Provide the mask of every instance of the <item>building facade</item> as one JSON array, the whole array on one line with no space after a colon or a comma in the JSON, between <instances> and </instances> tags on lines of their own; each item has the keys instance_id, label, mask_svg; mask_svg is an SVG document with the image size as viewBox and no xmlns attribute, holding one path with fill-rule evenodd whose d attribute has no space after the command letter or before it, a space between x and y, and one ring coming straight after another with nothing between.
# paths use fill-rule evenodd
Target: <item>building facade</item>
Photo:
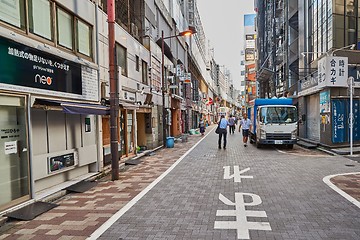
<instances>
[{"instance_id":1,"label":"building facade","mask_svg":"<svg viewBox=\"0 0 360 240\"><path fill-rule=\"evenodd\" d=\"M16 205L40 199L52 192L63 189L75 181L80 181L105 170L111 162L109 114L109 62L107 8L105 0L84 1L68 0L21 0L8 5L8 1L0 1L0 80L1 140L4 147L0 151L0 189L3 196L0 201L0 213ZM118 127L120 163L144 150L154 149L163 146L163 129L167 136L179 136L198 126L199 118L206 118L209 124L216 120L216 112L221 100L226 98L225 79L224 74L218 74L217 65L209 68L205 35L195 1L163 0L143 0L125 1L115 0L116 22L115 26L116 58L117 71L116 76L119 101ZM190 27L198 33L190 37L182 37L177 35ZM221 82L222 92L218 91L215 81ZM164 51L162 51L162 33L164 37Z\"/></svg>"},{"instance_id":2,"label":"building facade","mask_svg":"<svg viewBox=\"0 0 360 240\"><path fill-rule=\"evenodd\" d=\"M347 82L348 77L353 76L355 80L353 115L354 123L354 132L353 139L355 143L359 143L358 113L360 109L358 100L359 92L357 81L358 81L359 47L360 37L359 16L360 4L356 1L346 0L334 1L330 0L314 1L281 1L257 2L256 6L258 13L257 19L259 55L257 77L260 84L260 96L264 97L281 96L293 97L299 112L299 137L326 146L333 147L348 146L350 135L349 124L350 120L349 89ZM275 18L275 22L267 20Z\"/></svg>"}]
</instances>

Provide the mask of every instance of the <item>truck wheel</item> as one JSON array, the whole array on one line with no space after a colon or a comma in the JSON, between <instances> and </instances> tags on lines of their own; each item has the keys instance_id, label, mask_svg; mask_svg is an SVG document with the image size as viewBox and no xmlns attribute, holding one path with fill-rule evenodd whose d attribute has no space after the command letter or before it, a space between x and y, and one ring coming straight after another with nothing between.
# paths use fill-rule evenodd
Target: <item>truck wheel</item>
<instances>
[{"instance_id":1,"label":"truck wheel","mask_svg":"<svg viewBox=\"0 0 360 240\"><path fill-rule=\"evenodd\" d=\"M293 149L293 144L288 144L287 147L289 149Z\"/></svg>"},{"instance_id":2,"label":"truck wheel","mask_svg":"<svg viewBox=\"0 0 360 240\"><path fill-rule=\"evenodd\" d=\"M257 148L261 148L262 146L257 140L255 143Z\"/></svg>"}]
</instances>

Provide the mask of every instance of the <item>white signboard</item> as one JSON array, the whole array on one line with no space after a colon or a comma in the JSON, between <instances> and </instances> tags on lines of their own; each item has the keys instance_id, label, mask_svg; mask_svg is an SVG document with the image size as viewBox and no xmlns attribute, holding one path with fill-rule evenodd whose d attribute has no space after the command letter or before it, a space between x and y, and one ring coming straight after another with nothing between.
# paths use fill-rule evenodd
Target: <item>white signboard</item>
<instances>
[{"instance_id":1,"label":"white signboard","mask_svg":"<svg viewBox=\"0 0 360 240\"><path fill-rule=\"evenodd\" d=\"M184 66L183 64L178 64L176 67L176 75L179 77L184 76L185 73Z\"/></svg>"},{"instance_id":2,"label":"white signboard","mask_svg":"<svg viewBox=\"0 0 360 240\"><path fill-rule=\"evenodd\" d=\"M318 86L321 87L348 87L347 83L348 73L348 58L344 57L326 56L318 61Z\"/></svg>"},{"instance_id":3,"label":"white signboard","mask_svg":"<svg viewBox=\"0 0 360 240\"><path fill-rule=\"evenodd\" d=\"M246 40L246 48L255 48L255 40Z\"/></svg>"},{"instance_id":4,"label":"white signboard","mask_svg":"<svg viewBox=\"0 0 360 240\"><path fill-rule=\"evenodd\" d=\"M17 152L17 141L8 141L10 142L5 142L4 145L5 151L4 151L6 155L12 154L16 154Z\"/></svg>"}]
</instances>

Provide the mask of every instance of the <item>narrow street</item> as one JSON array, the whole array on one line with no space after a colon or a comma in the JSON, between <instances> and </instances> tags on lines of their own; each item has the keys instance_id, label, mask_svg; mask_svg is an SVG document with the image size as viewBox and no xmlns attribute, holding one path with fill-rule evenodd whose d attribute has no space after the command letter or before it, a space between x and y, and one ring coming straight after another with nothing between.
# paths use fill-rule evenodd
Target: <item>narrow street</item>
<instances>
[{"instance_id":1,"label":"narrow street","mask_svg":"<svg viewBox=\"0 0 360 240\"><path fill-rule=\"evenodd\" d=\"M258 149L254 146L242 147L240 134L228 135L228 145L226 150L217 148L217 135L212 131L182 159L154 186L140 199L131 202L94 233L91 238L110 239L360 239L360 209L323 183L323 178L333 174L360 171L360 165L350 168L345 165L354 162L339 156L326 156L322 154L303 154L299 151L295 154L289 154L285 150L277 151L273 148Z\"/></svg>"}]
</instances>

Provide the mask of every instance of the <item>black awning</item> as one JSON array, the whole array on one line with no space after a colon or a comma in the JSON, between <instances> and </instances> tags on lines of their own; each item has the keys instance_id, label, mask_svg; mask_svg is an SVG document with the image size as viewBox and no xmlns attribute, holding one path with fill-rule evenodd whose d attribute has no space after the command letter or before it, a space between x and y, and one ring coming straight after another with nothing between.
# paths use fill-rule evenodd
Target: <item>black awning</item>
<instances>
[{"instance_id":1,"label":"black awning","mask_svg":"<svg viewBox=\"0 0 360 240\"><path fill-rule=\"evenodd\" d=\"M257 76L257 80L260 82L267 81L273 76L274 72L271 70L267 68L262 68L258 71Z\"/></svg>"},{"instance_id":2,"label":"black awning","mask_svg":"<svg viewBox=\"0 0 360 240\"><path fill-rule=\"evenodd\" d=\"M46 99L36 99L34 105L56 106L58 106L62 108L63 112L70 114L74 114L93 115L109 115L110 113L110 109L108 106L104 106L99 104L89 103L84 103L72 102L56 100Z\"/></svg>"}]
</instances>

